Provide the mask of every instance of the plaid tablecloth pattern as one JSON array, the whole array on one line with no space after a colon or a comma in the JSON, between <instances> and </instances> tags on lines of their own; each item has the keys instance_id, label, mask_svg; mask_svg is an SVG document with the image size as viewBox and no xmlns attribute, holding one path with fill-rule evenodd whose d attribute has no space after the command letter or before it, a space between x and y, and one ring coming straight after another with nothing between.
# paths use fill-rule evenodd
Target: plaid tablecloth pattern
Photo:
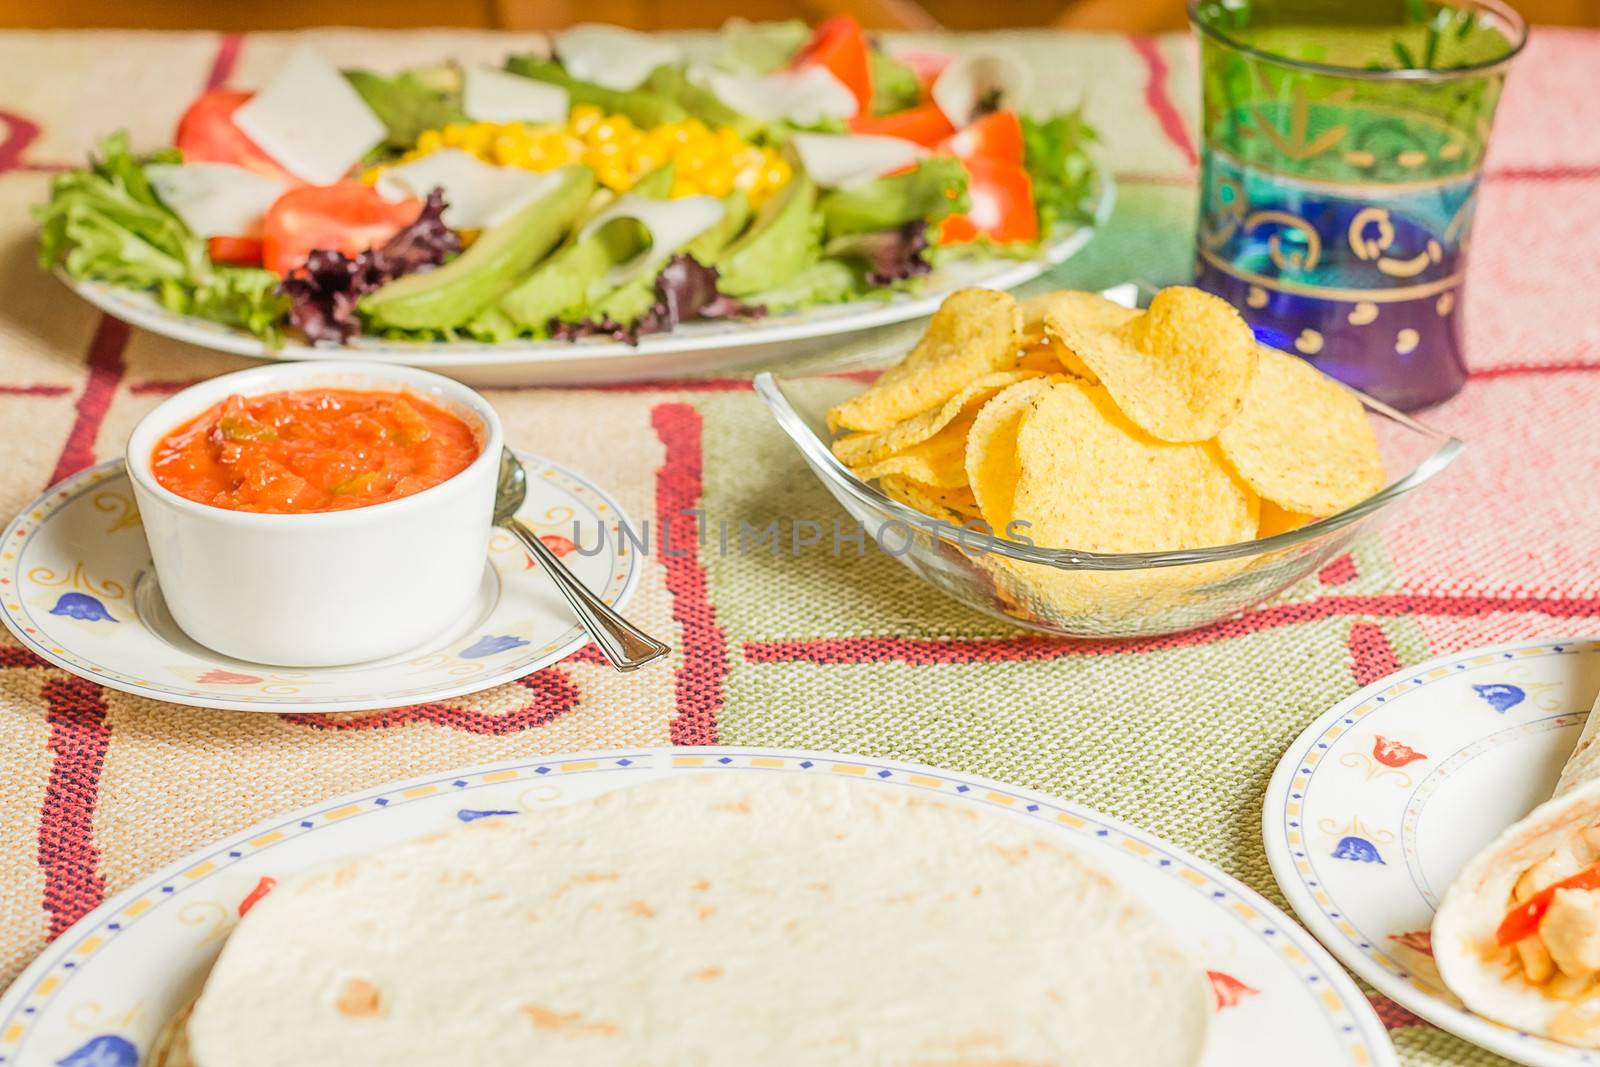
<instances>
[{"instance_id":1,"label":"plaid tablecloth pattern","mask_svg":"<svg viewBox=\"0 0 1600 1067\"><path fill-rule=\"evenodd\" d=\"M1520 638L1600 634L1600 152L1600 33L1539 29L1509 81L1479 208L1465 309L1473 380L1430 419L1470 441L1469 453L1385 531L1276 601L1222 626L1165 639L1119 644L1072 643L1022 634L952 604L881 553L721 556L713 542L690 556L650 556L630 612L677 647L669 662L626 679L610 672L590 649L521 683L441 703L344 716L236 714L173 707L107 690L52 668L0 637L0 985L103 896L184 853L277 812L387 780L516 756L650 743L719 743L809 747L920 761L1080 799L1189 848L1282 903L1260 845L1260 801L1275 761L1306 722L1342 696L1400 666L1462 647ZM184 384L246 363L140 332L95 312L34 266L30 206L44 198L51 173L82 159L96 135L124 125L143 146L164 142L184 105L204 86L257 84L301 38L340 62L383 69L446 55L493 61L520 43L509 35L328 30L302 34L0 33L0 506L8 516L57 479L118 452L137 417ZM495 389L510 441L568 464L612 490L637 520L703 509L709 523L840 516L739 377L593 389ZM1042 93L1064 104L1085 100L1121 186L1108 230L1051 281L1093 287L1136 276L1166 283L1188 277L1195 201L1196 53L1185 37L1006 34L1036 62ZM1374 996L1406 1064L1497 1062Z\"/></svg>"}]
</instances>

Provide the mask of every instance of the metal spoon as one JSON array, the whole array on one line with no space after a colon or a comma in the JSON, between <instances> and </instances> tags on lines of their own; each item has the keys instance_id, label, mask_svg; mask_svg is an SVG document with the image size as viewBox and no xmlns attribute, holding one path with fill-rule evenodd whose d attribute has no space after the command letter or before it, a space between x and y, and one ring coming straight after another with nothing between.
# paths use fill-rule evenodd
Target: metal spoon
<instances>
[{"instance_id":1,"label":"metal spoon","mask_svg":"<svg viewBox=\"0 0 1600 1067\"><path fill-rule=\"evenodd\" d=\"M502 452L495 502L494 524L505 528L518 538L554 582L610 664L620 672L630 672L666 654L671 647L648 636L619 615L578 580L540 539L514 516L526 497L527 479L525 471L510 450Z\"/></svg>"}]
</instances>

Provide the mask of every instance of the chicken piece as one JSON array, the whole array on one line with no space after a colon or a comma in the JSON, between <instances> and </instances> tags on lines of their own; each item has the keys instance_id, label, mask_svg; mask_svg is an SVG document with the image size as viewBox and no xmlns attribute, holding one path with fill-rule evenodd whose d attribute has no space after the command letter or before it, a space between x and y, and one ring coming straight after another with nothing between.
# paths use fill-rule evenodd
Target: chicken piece
<instances>
[{"instance_id":1,"label":"chicken piece","mask_svg":"<svg viewBox=\"0 0 1600 1067\"><path fill-rule=\"evenodd\" d=\"M1560 889L1554 893L1550 906L1539 925L1539 936L1557 967L1567 976L1580 977L1600 972L1600 891Z\"/></svg>"},{"instance_id":2,"label":"chicken piece","mask_svg":"<svg viewBox=\"0 0 1600 1067\"><path fill-rule=\"evenodd\" d=\"M1535 895L1544 888L1569 877L1584 869L1589 864L1581 860L1570 847L1560 847L1543 860L1529 868L1519 879L1514 887L1513 898L1518 903Z\"/></svg>"},{"instance_id":3,"label":"chicken piece","mask_svg":"<svg viewBox=\"0 0 1600 1067\"><path fill-rule=\"evenodd\" d=\"M1548 981L1555 973L1555 967L1550 954L1538 937L1526 937L1514 944L1515 953L1522 966L1527 981L1535 985L1540 985Z\"/></svg>"}]
</instances>

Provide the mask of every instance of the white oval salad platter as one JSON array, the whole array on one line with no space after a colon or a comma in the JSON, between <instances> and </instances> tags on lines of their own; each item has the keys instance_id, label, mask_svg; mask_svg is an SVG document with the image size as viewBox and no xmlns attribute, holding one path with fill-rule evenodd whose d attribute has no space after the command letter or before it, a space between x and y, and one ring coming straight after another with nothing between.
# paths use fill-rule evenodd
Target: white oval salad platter
<instances>
[{"instance_id":1,"label":"white oval salad platter","mask_svg":"<svg viewBox=\"0 0 1600 1067\"><path fill-rule=\"evenodd\" d=\"M871 331L928 317L951 291L969 286L1010 289L1030 281L1079 252L1109 216L1114 200L1114 184L1102 171L1102 190L1093 225L1080 226L1041 246L1036 256L1022 260L1003 258L956 260L940 267L916 292L814 307L751 321L719 321L682 324L669 333L642 336L636 344L600 338L579 341L411 342L361 336L344 346L318 346L290 340L276 349L248 331L166 309L151 293L59 274L87 302L129 324L175 340L231 354L278 360L362 359L427 368L476 386L589 384L678 378L777 363L820 351L847 335L862 340Z\"/></svg>"}]
</instances>

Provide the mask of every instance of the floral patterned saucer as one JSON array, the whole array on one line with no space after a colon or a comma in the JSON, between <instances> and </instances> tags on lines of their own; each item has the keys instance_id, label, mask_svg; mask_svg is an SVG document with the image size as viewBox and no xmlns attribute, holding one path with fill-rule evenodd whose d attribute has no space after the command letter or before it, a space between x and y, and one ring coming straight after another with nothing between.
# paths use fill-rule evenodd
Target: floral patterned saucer
<instances>
[{"instance_id":1,"label":"floral patterned saucer","mask_svg":"<svg viewBox=\"0 0 1600 1067\"><path fill-rule=\"evenodd\" d=\"M1412 1012L1457 1036L1520 1062L1537 1065L1600 1064L1600 1052L1573 1048L1504 1027L1468 1011L1445 988L1433 963L1429 930L1439 901L1458 872L1482 846L1549 796L1600 687L1600 641L1589 638L1540 641L1457 653L1399 672L1342 701L1308 728L1287 751L1268 786L1262 830L1272 871L1290 903L1313 934L1357 975Z\"/></svg>"},{"instance_id":2,"label":"floral patterned saucer","mask_svg":"<svg viewBox=\"0 0 1600 1067\"><path fill-rule=\"evenodd\" d=\"M281 668L233 660L194 643L173 621L162 599L122 461L90 468L61 482L22 511L0 539L0 618L22 644L45 660L99 684L152 699L207 708L248 711L347 712L444 699L514 680L569 656L589 640L558 593L507 532L495 530L478 596L468 610L423 647L386 660L330 668ZM518 453L529 474L529 495L518 516L545 539L575 574L615 607L625 602L638 577L638 555L619 546L618 525L626 518L611 497L581 477L540 457Z\"/></svg>"}]
</instances>

